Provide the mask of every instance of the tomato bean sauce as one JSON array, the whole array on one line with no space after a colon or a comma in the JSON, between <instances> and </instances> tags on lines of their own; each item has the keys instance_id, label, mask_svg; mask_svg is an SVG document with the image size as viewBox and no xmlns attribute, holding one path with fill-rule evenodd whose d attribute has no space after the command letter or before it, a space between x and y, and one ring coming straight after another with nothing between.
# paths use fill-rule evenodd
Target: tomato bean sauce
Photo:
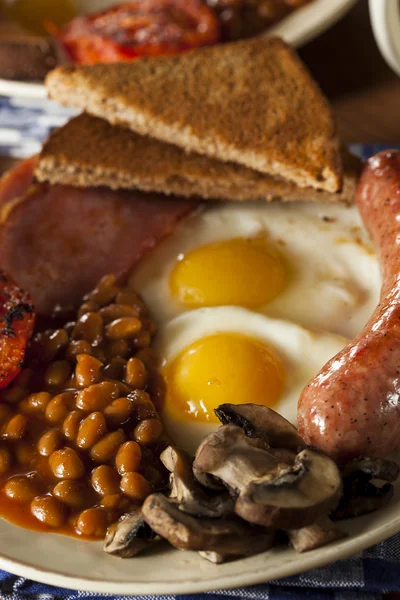
<instances>
[{"instance_id":1,"label":"tomato bean sauce","mask_svg":"<svg viewBox=\"0 0 400 600\"><path fill-rule=\"evenodd\" d=\"M37 328L28 347L24 368L9 387L0 391L0 516L17 525L37 531L49 531L91 539L103 539L107 528L123 514L139 506L149 494L166 486L168 476L158 457L167 444L157 410L163 396L163 381L156 369L151 343L155 328L141 299L128 287L119 287L112 275L101 280L97 288L85 297L78 312L56 307L53 321Z\"/></svg>"}]
</instances>

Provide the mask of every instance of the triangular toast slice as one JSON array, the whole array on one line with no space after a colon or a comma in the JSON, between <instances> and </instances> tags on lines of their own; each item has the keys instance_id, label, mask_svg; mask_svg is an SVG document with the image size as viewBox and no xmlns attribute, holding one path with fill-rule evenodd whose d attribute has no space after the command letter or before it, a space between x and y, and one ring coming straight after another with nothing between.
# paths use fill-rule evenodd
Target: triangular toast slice
<instances>
[{"instance_id":1,"label":"triangular toast slice","mask_svg":"<svg viewBox=\"0 0 400 600\"><path fill-rule=\"evenodd\" d=\"M82 113L51 134L43 147L35 175L41 181L48 181L53 184L63 184L82 187L105 186L114 189L129 189L136 188L146 191L155 191L182 196L235 201L262 200L311 200L329 202L341 201L352 203L361 161L347 153L343 157L345 172L342 192L331 193L308 188L300 188L293 183L269 176L233 163L225 163L196 154L186 154L182 149L110 124L104 120Z\"/></svg>"},{"instance_id":2,"label":"triangular toast slice","mask_svg":"<svg viewBox=\"0 0 400 600\"><path fill-rule=\"evenodd\" d=\"M302 187L309 186L331 192L339 191L343 182L339 146L333 118L328 103L309 73L292 49L279 39L261 37L250 40L204 48L170 57L151 57L130 62L105 65L59 67L48 75L46 82L50 97L64 104L81 108L114 124L120 124L137 132L222 161L239 163L258 171L293 181Z\"/></svg>"}]
</instances>

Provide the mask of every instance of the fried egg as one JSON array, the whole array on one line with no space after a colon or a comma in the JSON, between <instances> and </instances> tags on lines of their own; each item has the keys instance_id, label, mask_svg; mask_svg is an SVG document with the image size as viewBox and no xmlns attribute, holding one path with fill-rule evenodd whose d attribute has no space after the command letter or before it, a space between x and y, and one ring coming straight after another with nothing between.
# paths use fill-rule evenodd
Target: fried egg
<instances>
[{"instance_id":1,"label":"fried egg","mask_svg":"<svg viewBox=\"0 0 400 600\"><path fill-rule=\"evenodd\" d=\"M156 350L160 358L161 369L166 383L166 394L161 414L166 429L176 444L194 454L203 436L218 428L218 421L213 410L219 405L226 402L238 404L251 402L271 407L293 423L296 423L297 400L302 390L311 378L327 361L344 347L348 340L335 334L311 331L288 321L274 319L248 309L233 306L194 309L173 319L160 329L156 344Z\"/></svg>"},{"instance_id":2,"label":"fried egg","mask_svg":"<svg viewBox=\"0 0 400 600\"><path fill-rule=\"evenodd\" d=\"M203 307L238 306L279 319L291 321L310 329L330 332L352 337L360 331L377 303L380 289L380 277L378 261L361 222L356 207L301 202L286 204L275 202L270 204L253 203L216 205L192 216L177 227L176 231L145 258L133 276L133 284L140 292L158 324L163 325L178 315Z\"/></svg>"}]
</instances>

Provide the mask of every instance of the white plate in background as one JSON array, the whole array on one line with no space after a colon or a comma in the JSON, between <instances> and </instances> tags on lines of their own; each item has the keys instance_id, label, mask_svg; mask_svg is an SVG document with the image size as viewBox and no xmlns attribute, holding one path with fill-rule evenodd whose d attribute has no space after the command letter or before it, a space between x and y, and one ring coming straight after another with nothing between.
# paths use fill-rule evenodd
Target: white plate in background
<instances>
[{"instance_id":1,"label":"white plate in background","mask_svg":"<svg viewBox=\"0 0 400 600\"><path fill-rule=\"evenodd\" d=\"M295 11L276 25L268 30L268 34L278 35L294 46L299 47L322 33L340 19L355 4L356 0L314 0L310 4ZM43 84L31 83L0 79L0 95L38 100L46 99L46 91ZM114 0L74 0L80 13L91 12L103 9L118 2Z\"/></svg>"}]
</instances>

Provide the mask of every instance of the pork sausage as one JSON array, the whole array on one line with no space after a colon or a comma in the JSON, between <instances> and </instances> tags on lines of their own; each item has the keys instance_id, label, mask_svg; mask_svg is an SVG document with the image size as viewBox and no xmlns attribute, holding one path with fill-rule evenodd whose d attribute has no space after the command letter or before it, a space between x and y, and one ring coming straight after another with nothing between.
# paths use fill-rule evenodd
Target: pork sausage
<instances>
[{"instance_id":1,"label":"pork sausage","mask_svg":"<svg viewBox=\"0 0 400 600\"><path fill-rule=\"evenodd\" d=\"M383 457L400 447L400 151L386 151L376 155L367 162L357 187L356 202L365 225L380 254L383 284L379 304L362 332L326 365L311 381L304 390L299 400L298 409L299 431L306 443L325 451L337 460L342 461L361 455Z\"/></svg>"}]
</instances>

